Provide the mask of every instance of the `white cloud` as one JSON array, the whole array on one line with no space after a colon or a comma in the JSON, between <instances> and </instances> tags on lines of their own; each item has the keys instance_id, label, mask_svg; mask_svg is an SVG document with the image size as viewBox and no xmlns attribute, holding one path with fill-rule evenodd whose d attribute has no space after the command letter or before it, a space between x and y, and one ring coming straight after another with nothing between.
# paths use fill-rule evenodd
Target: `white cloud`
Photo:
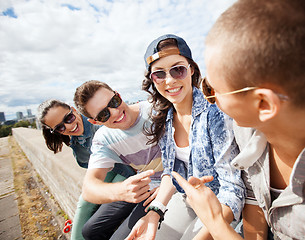
<instances>
[{"instance_id":1,"label":"white cloud","mask_svg":"<svg viewBox=\"0 0 305 240\"><path fill-rule=\"evenodd\" d=\"M216 19L235 0L216 0L212 1L204 0L125 0L111 1L93 0L89 1L61 0L44 1L36 0L24 0L12 1L2 0L0 4L0 35L1 40L0 51L0 79L1 83L0 94L0 111L4 111L7 118L15 118L15 111L23 111L27 108L31 108L34 115L39 102L49 98L57 98L72 104L74 89L85 81L93 79L104 81L120 92L124 99L131 101L146 97L145 93L140 90L145 66L143 56L147 46L152 40L165 33L173 33L185 38L193 52L193 57L200 67L203 73L205 67L203 63L204 37ZM17 18L1 14L11 8Z\"/></svg>"}]
</instances>

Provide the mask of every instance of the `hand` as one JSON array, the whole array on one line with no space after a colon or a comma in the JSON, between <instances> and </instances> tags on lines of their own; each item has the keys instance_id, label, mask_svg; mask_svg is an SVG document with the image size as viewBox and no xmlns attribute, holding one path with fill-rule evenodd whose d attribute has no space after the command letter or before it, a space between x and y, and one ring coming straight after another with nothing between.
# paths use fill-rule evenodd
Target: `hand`
<instances>
[{"instance_id":1,"label":"hand","mask_svg":"<svg viewBox=\"0 0 305 240\"><path fill-rule=\"evenodd\" d=\"M133 203L138 203L144 200L150 196L149 188L149 183L151 182L150 177L151 176L156 173L152 170L148 170L146 171L141 173L130 177L123 181L122 184L122 190L123 194L121 194L121 197L123 201L125 201Z\"/></svg>"},{"instance_id":2,"label":"hand","mask_svg":"<svg viewBox=\"0 0 305 240\"><path fill-rule=\"evenodd\" d=\"M152 189L150 192L151 195L149 196L143 204L143 206L146 206L155 199L159 191L159 187L155 187L157 188ZM148 206L145 210L147 213L147 210Z\"/></svg>"},{"instance_id":3,"label":"hand","mask_svg":"<svg viewBox=\"0 0 305 240\"><path fill-rule=\"evenodd\" d=\"M130 233L125 240L132 240L136 239L149 240L154 240L155 238L156 233L160 217L156 212L152 211L150 211L143 217L139 220L133 228Z\"/></svg>"},{"instance_id":4,"label":"hand","mask_svg":"<svg viewBox=\"0 0 305 240\"><path fill-rule=\"evenodd\" d=\"M195 177L190 177L188 181L187 181L176 172L172 172L172 176L176 179L180 186L184 189L187 196L187 200L194 210L202 222L209 228L209 224L213 224L214 220L218 217L222 217L222 207L218 199L211 189L205 186L204 183L209 182L213 180L213 176L205 176L199 179Z\"/></svg>"}]
</instances>

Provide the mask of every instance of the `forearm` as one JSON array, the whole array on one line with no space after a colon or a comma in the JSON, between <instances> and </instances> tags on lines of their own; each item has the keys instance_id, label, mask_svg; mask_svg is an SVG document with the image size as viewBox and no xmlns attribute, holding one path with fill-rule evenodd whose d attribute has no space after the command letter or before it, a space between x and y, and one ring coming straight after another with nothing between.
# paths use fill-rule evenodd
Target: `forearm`
<instances>
[{"instance_id":1,"label":"forearm","mask_svg":"<svg viewBox=\"0 0 305 240\"><path fill-rule=\"evenodd\" d=\"M213 238L209 230L203 224L203 226L199 232L195 237L194 240L212 240ZM234 217L233 218L233 214L230 208L227 206L223 204L221 204L222 208L223 219L229 224L231 223ZM206 216L202 216L200 217L204 217ZM224 236L226 235L221 235Z\"/></svg>"},{"instance_id":2,"label":"forearm","mask_svg":"<svg viewBox=\"0 0 305 240\"><path fill-rule=\"evenodd\" d=\"M109 202L121 201L122 191L121 192L122 187L122 183L121 182L115 183L107 183L102 181L102 180L95 178L85 178L82 190L82 195L85 200L92 203L98 204L111 203Z\"/></svg>"},{"instance_id":3,"label":"forearm","mask_svg":"<svg viewBox=\"0 0 305 240\"><path fill-rule=\"evenodd\" d=\"M230 225L224 218L219 218L211 223L209 227L210 234L211 234L214 240L224 240L222 239L231 240L238 240L243 239Z\"/></svg>"},{"instance_id":4,"label":"forearm","mask_svg":"<svg viewBox=\"0 0 305 240\"><path fill-rule=\"evenodd\" d=\"M162 178L159 191L157 196L156 196L155 200L160 202L164 205L166 206L170 200L172 196L176 190L176 189L172 183L171 177L168 175L164 175Z\"/></svg>"},{"instance_id":5,"label":"forearm","mask_svg":"<svg viewBox=\"0 0 305 240\"><path fill-rule=\"evenodd\" d=\"M117 201L124 201L132 203L138 203L146 199L150 196L149 189L150 178L155 172L152 170L148 170L136 175L130 177L121 182L113 183L105 183L104 180L109 169L91 169L87 171L84 179L83 190L83 198L87 201L97 204L101 204L106 203Z\"/></svg>"},{"instance_id":6,"label":"forearm","mask_svg":"<svg viewBox=\"0 0 305 240\"><path fill-rule=\"evenodd\" d=\"M173 185L172 182L171 177L168 175L166 175L162 177L162 178L159 190L157 195L155 199L155 201L162 203L165 207L167 205L170 200L176 189ZM153 211L149 211L147 214L147 218L150 219L149 221L156 223L159 221L160 217L157 213Z\"/></svg>"}]
</instances>

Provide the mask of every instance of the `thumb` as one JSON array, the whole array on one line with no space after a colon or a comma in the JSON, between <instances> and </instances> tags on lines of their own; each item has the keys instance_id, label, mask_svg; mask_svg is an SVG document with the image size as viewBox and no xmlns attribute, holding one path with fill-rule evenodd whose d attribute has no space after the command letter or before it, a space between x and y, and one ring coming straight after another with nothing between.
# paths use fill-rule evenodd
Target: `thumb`
<instances>
[{"instance_id":1,"label":"thumb","mask_svg":"<svg viewBox=\"0 0 305 240\"><path fill-rule=\"evenodd\" d=\"M204 184L208 182L210 182L214 179L213 176L204 176L200 178L198 178L191 176L188 181L189 183L195 187L196 186Z\"/></svg>"}]
</instances>

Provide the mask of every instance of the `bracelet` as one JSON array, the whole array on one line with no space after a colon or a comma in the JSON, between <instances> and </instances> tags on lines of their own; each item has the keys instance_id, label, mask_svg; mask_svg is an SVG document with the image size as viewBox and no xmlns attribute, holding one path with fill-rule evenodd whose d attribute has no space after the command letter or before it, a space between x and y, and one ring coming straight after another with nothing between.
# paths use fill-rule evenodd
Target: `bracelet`
<instances>
[{"instance_id":1,"label":"bracelet","mask_svg":"<svg viewBox=\"0 0 305 240\"><path fill-rule=\"evenodd\" d=\"M155 200L153 200L150 204L150 206L154 206L158 208L164 213L166 209L166 206L162 205L164 204L159 201Z\"/></svg>"},{"instance_id":2,"label":"bracelet","mask_svg":"<svg viewBox=\"0 0 305 240\"><path fill-rule=\"evenodd\" d=\"M164 215L167 210L167 209L163 212L162 210L155 206L149 206L147 210L147 212L151 211L151 210L155 212L160 216L158 229L160 229L162 221L164 220Z\"/></svg>"}]
</instances>

